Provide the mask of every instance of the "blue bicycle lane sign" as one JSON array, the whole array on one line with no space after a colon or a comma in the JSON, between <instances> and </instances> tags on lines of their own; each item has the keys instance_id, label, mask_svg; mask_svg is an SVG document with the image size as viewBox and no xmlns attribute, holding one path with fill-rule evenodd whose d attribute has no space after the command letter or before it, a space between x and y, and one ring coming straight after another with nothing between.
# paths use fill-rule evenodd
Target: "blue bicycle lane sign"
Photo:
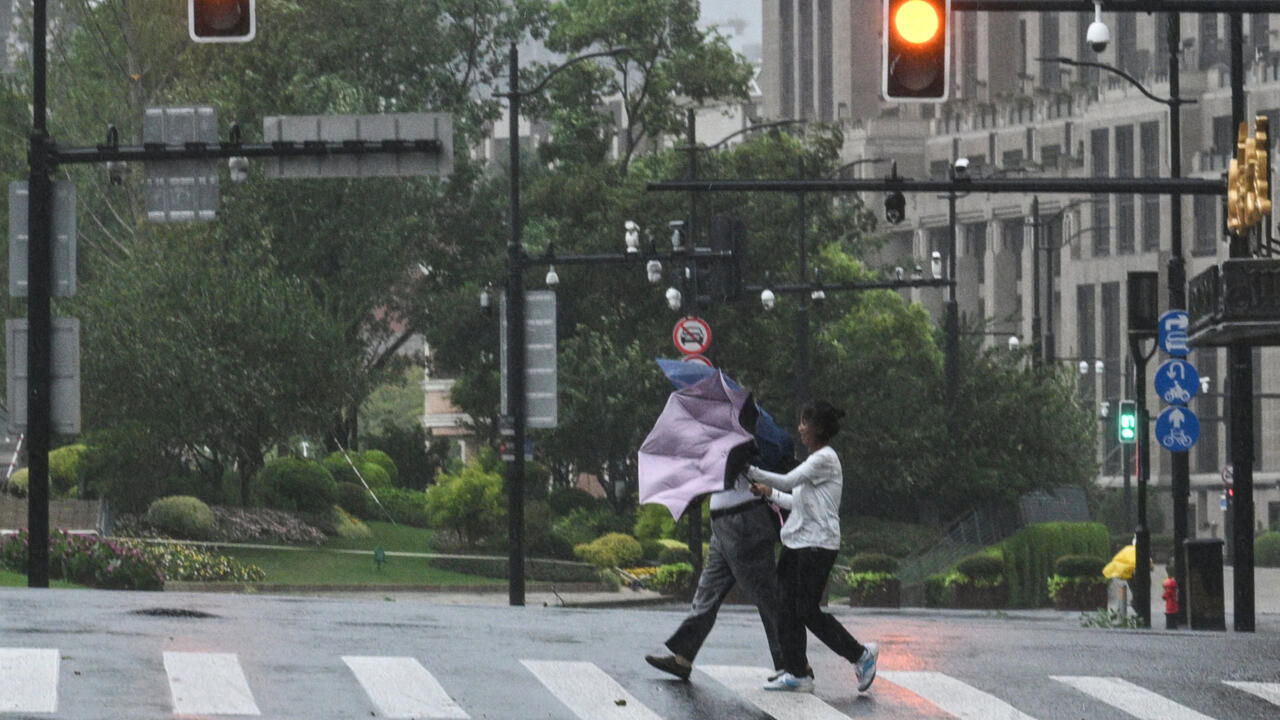
<instances>
[{"instance_id":1,"label":"blue bicycle lane sign","mask_svg":"<svg viewBox=\"0 0 1280 720\"><path fill-rule=\"evenodd\" d=\"M1157 418L1155 425L1155 434L1160 445L1173 452L1181 452L1189 450L1197 441L1200 430L1200 424L1196 415L1187 408L1179 406L1172 406L1164 409Z\"/></svg>"},{"instance_id":2,"label":"blue bicycle lane sign","mask_svg":"<svg viewBox=\"0 0 1280 720\"><path fill-rule=\"evenodd\" d=\"M1158 344L1161 350L1172 357L1184 357L1189 353L1187 331L1189 327L1189 314L1184 310L1169 310L1160 316L1158 323Z\"/></svg>"},{"instance_id":3,"label":"blue bicycle lane sign","mask_svg":"<svg viewBox=\"0 0 1280 720\"><path fill-rule=\"evenodd\" d=\"M1166 361L1159 366L1154 375L1154 388L1157 394L1165 403L1173 405L1185 405L1198 394L1200 379L1198 372L1192 364L1181 358L1175 358Z\"/></svg>"}]
</instances>

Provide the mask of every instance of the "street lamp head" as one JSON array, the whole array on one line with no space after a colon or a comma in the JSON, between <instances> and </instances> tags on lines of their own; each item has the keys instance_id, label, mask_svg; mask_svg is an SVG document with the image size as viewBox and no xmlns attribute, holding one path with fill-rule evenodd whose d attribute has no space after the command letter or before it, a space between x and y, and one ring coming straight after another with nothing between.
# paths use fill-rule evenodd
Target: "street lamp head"
<instances>
[{"instance_id":1,"label":"street lamp head","mask_svg":"<svg viewBox=\"0 0 1280 720\"><path fill-rule=\"evenodd\" d=\"M825 302L826 297L825 292L820 286L811 291L811 299L816 305Z\"/></svg>"},{"instance_id":2,"label":"street lamp head","mask_svg":"<svg viewBox=\"0 0 1280 720\"><path fill-rule=\"evenodd\" d=\"M624 224L625 233L624 240L627 253L639 253L639 242L640 228L638 224L628 219Z\"/></svg>"},{"instance_id":3,"label":"street lamp head","mask_svg":"<svg viewBox=\"0 0 1280 720\"><path fill-rule=\"evenodd\" d=\"M1017 335L1010 335L1007 341L1008 348L1010 352L1015 352L1019 349L1020 345L1020 341Z\"/></svg>"},{"instance_id":4,"label":"street lamp head","mask_svg":"<svg viewBox=\"0 0 1280 720\"><path fill-rule=\"evenodd\" d=\"M764 310L769 311L773 309L776 305L776 294L770 289L766 288L761 293L760 300Z\"/></svg>"},{"instance_id":5,"label":"street lamp head","mask_svg":"<svg viewBox=\"0 0 1280 720\"><path fill-rule=\"evenodd\" d=\"M545 278L546 285L553 288L558 285L560 280L558 274L553 266L550 266Z\"/></svg>"},{"instance_id":6,"label":"street lamp head","mask_svg":"<svg viewBox=\"0 0 1280 720\"><path fill-rule=\"evenodd\" d=\"M904 268L900 266L896 266L894 269L894 274L895 280L899 281L903 281L905 277L905 273Z\"/></svg>"},{"instance_id":7,"label":"street lamp head","mask_svg":"<svg viewBox=\"0 0 1280 720\"><path fill-rule=\"evenodd\" d=\"M966 157L959 157L954 160L953 165L954 176L961 179L968 178L969 168L969 159Z\"/></svg>"},{"instance_id":8,"label":"street lamp head","mask_svg":"<svg viewBox=\"0 0 1280 720\"><path fill-rule=\"evenodd\" d=\"M483 288L479 295L479 305L481 309L487 312L491 307L491 296L488 288Z\"/></svg>"},{"instance_id":9,"label":"street lamp head","mask_svg":"<svg viewBox=\"0 0 1280 720\"><path fill-rule=\"evenodd\" d=\"M1089 364L1086 360L1081 360L1078 364L1078 368L1079 372L1082 376L1088 374L1089 368Z\"/></svg>"},{"instance_id":10,"label":"street lamp head","mask_svg":"<svg viewBox=\"0 0 1280 720\"><path fill-rule=\"evenodd\" d=\"M918 264L916 264L913 270L912 280L919 280L923 279L923 272L922 267Z\"/></svg>"},{"instance_id":11,"label":"street lamp head","mask_svg":"<svg viewBox=\"0 0 1280 720\"><path fill-rule=\"evenodd\" d=\"M1208 393L1211 382L1211 377L1207 375L1201 375L1200 378L1201 393Z\"/></svg>"},{"instance_id":12,"label":"street lamp head","mask_svg":"<svg viewBox=\"0 0 1280 720\"><path fill-rule=\"evenodd\" d=\"M1099 413L1102 418L1106 418L1109 417L1110 404L1109 401L1102 401L1099 406Z\"/></svg>"},{"instance_id":13,"label":"street lamp head","mask_svg":"<svg viewBox=\"0 0 1280 720\"><path fill-rule=\"evenodd\" d=\"M652 284L656 284L660 282L662 278L662 264L656 259L650 259L646 265L646 276L648 281Z\"/></svg>"},{"instance_id":14,"label":"street lamp head","mask_svg":"<svg viewBox=\"0 0 1280 720\"><path fill-rule=\"evenodd\" d=\"M680 291L674 287L669 287L665 293L665 297L670 310L677 311L681 308L682 302L682 295Z\"/></svg>"},{"instance_id":15,"label":"street lamp head","mask_svg":"<svg viewBox=\"0 0 1280 720\"><path fill-rule=\"evenodd\" d=\"M238 183L246 181L249 176L249 172L250 164L248 158L244 156L235 156L228 159L229 176L232 181Z\"/></svg>"},{"instance_id":16,"label":"street lamp head","mask_svg":"<svg viewBox=\"0 0 1280 720\"><path fill-rule=\"evenodd\" d=\"M1103 375L1105 370L1105 362L1102 360L1096 360L1094 364L1094 368L1095 374L1099 375Z\"/></svg>"},{"instance_id":17,"label":"street lamp head","mask_svg":"<svg viewBox=\"0 0 1280 720\"><path fill-rule=\"evenodd\" d=\"M936 250L931 253L931 270L933 278L940 279L943 277L943 269L942 256L940 252Z\"/></svg>"}]
</instances>

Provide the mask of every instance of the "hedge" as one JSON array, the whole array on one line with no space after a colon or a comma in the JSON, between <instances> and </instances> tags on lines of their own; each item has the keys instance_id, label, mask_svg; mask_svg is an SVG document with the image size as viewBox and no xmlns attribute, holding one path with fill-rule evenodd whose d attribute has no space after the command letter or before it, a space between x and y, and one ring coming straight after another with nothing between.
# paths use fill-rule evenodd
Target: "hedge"
<instances>
[{"instance_id":1,"label":"hedge","mask_svg":"<svg viewBox=\"0 0 1280 720\"><path fill-rule=\"evenodd\" d=\"M320 513L327 513L336 501L337 485L333 477L322 464L314 461L290 457L282 457L267 462L258 474L259 490L264 504L269 508L288 511Z\"/></svg>"},{"instance_id":2,"label":"hedge","mask_svg":"<svg viewBox=\"0 0 1280 720\"><path fill-rule=\"evenodd\" d=\"M526 558L524 563L525 567L525 575L528 580L548 582L600 582L600 572L593 566L577 562ZM464 556L455 555L433 557L430 561L430 567L486 577L508 578L508 559L504 557L480 556Z\"/></svg>"},{"instance_id":3,"label":"hedge","mask_svg":"<svg viewBox=\"0 0 1280 720\"><path fill-rule=\"evenodd\" d=\"M631 536L621 533L609 533L591 542L574 546L574 554L581 561L603 568L634 566L643 556L643 550L638 540Z\"/></svg>"},{"instance_id":4,"label":"hedge","mask_svg":"<svg viewBox=\"0 0 1280 720\"><path fill-rule=\"evenodd\" d=\"M153 501L149 507L144 519L147 524L170 537L193 540L204 540L212 538L216 529L216 519L210 508L203 502L197 498L189 496L170 496Z\"/></svg>"},{"instance_id":5,"label":"hedge","mask_svg":"<svg viewBox=\"0 0 1280 720\"><path fill-rule=\"evenodd\" d=\"M1265 567L1280 567L1280 532L1270 531L1258 535L1255 539L1254 549L1255 565Z\"/></svg>"},{"instance_id":6,"label":"hedge","mask_svg":"<svg viewBox=\"0 0 1280 720\"><path fill-rule=\"evenodd\" d=\"M897 560L891 556L880 553L860 553L853 556L849 562L849 572L854 573L873 573L896 574L898 570L899 564Z\"/></svg>"},{"instance_id":7,"label":"hedge","mask_svg":"<svg viewBox=\"0 0 1280 720\"><path fill-rule=\"evenodd\" d=\"M1010 590L1010 605L1014 607L1041 607L1050 605L1047 584L1048 578L1053 575L1057 559L1065 555L1090 555L1109 558L1109 534L1102 523L1078 523L1054 522L1033 525L1022 528L997 546L1005 561L1005 577Z\"/></svg>"}]
</instances>

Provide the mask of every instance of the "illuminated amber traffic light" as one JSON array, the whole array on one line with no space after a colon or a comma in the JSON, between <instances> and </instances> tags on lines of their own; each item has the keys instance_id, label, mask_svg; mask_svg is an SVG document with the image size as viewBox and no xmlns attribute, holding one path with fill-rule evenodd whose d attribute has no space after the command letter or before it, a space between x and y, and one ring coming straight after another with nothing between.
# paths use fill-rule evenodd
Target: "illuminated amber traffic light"
<instances>
[{"instance_id":1,"label":"illuminated amber traffic light","mask_svg":"<svg viewBox=\"0 0 1280 720\"><path fill-rule=\"evenodd\" d=\"M949 32L950 0L884 0L884 24L883 93L886 100L941 101L947 98L949 70Z\"/></svg>"},{"instance_id":2,"label":"illuminated amber traffic light","mask_svg":"<svg viewBox=\"0 0 1280 720\"><path fill-rule=\"evenodd\" d=\"M256 33L255 0L188 0L189 34L195 42L247 42L253 39Z\"/></svg>"},{"instance_id":3,"label":"illuminated amber traffic light","mask_svg":"<svg viewBox=\"0 0 1280 720\"><path fill-rule=\"evenodd\" d=\"M1231 161L1228 177L1227 216L1228 230L1234 233L1242 233L1259 224L1265 216L1271 216L1270 190L1268 181L1269 157L1267 149L1269 144L1269 130L1267 118L1260 115L1255 118L1255 134L1250 138L1247 122L1242 122L1238 129L1237 154Z\"/></svg>"}]
</instances>

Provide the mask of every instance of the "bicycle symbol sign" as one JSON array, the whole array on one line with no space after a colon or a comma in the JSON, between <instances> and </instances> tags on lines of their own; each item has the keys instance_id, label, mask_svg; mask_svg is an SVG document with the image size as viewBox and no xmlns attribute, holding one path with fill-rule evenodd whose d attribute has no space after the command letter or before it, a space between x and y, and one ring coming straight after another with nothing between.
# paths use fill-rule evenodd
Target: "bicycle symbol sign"
<instances>
[{"instance_id":1,"label":"bicycle symbol sign","mask_svg":"<svg viewBox=\"0 0 1280 720\"><path fill-rule=\"evenodd\" d=\"M1196 443L1200 430L1200 425L1196 414L1184 407L1172 406L1164 409L1156 419L1155 428L1156 438L1161 445L1170 451L1179 452L1188 450Z\"/></svg>"},{"instance_id":2,"label":"bicycle symbol sign","mask_svg":"<svg viewBox=\"0 0 1280 720\"><path fill-rule=\"evenodd\" d=\"M1195 367L1184 359L1174 358L1161 364L1154 375L1154 386L1156 393L1165 403L1177 405L1185 404L1195 397L1199 389L1200 377Z\"/></svg>"}]
</instances>

